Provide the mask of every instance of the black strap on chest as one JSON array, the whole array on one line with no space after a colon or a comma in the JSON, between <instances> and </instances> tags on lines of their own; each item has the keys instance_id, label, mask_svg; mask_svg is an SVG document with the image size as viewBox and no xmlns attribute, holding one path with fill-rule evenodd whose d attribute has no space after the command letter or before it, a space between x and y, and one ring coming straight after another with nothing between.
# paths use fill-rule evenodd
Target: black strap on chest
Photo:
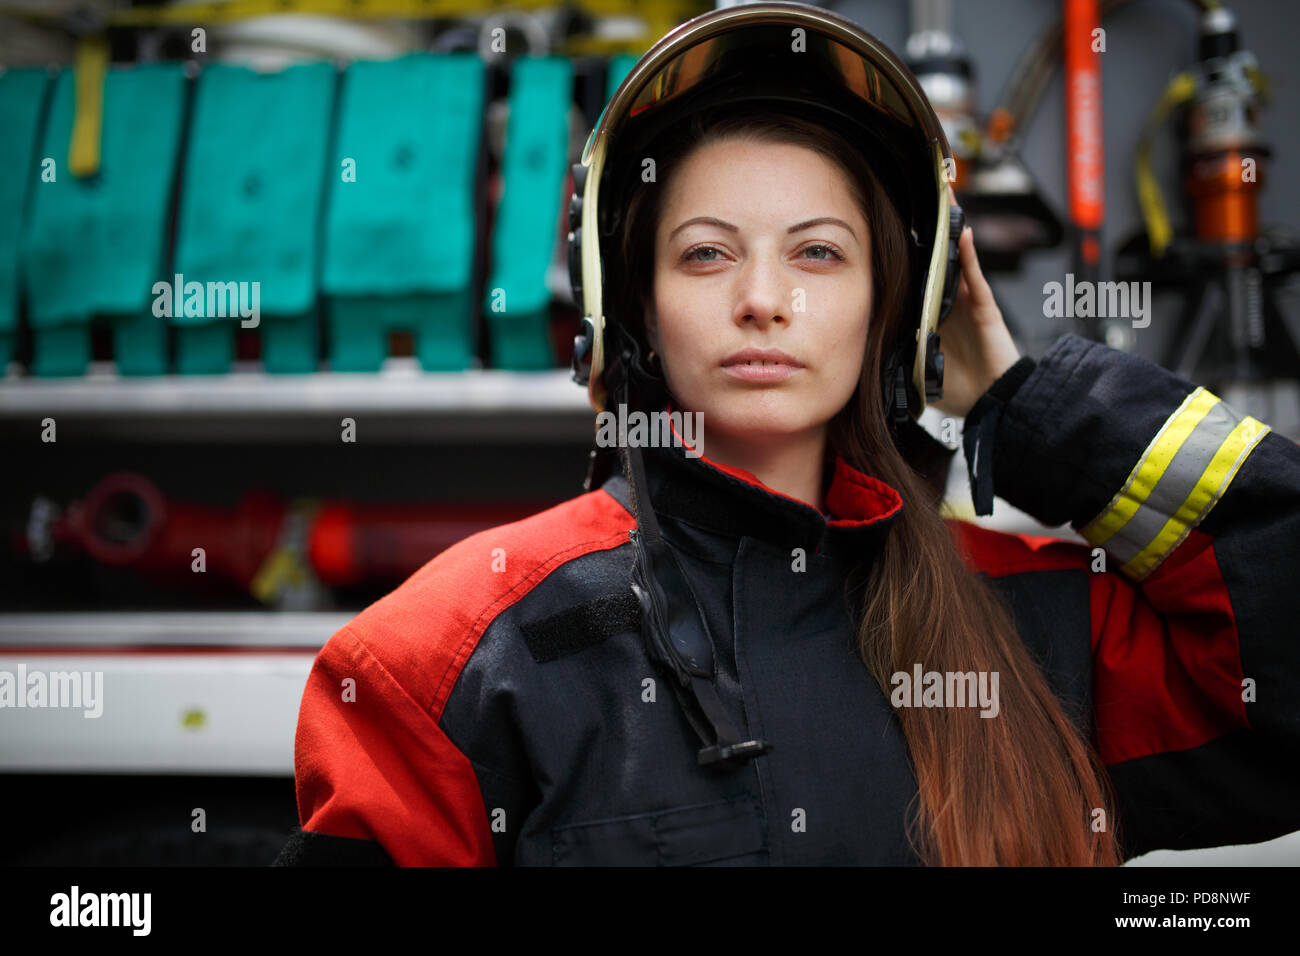
<instances>
[{"instance_id":1,"label":"black strap on chest","mask_svg":"<svg viewBox=\"0 0 1300 956\"><path fill-rule=\"evenodd\" d=\"M743 739L723 704L716 689L714 647L704 612L677 557L664 538L650 500L641 448L623 446L618 449L638 527L628 532L635 549L635 559L631 574L631 588L641 606L642 635L651 660L671 677L671 686L686 716L702 743L698 758L699 764L729 770L738 768L747 759L772 749L770 744L754 739ZM626 373L622 373L612 394L620 401L627 402ZM628 368L634 356L635 346L623 353L623 369Z\"/></svg>"}]
</instances>

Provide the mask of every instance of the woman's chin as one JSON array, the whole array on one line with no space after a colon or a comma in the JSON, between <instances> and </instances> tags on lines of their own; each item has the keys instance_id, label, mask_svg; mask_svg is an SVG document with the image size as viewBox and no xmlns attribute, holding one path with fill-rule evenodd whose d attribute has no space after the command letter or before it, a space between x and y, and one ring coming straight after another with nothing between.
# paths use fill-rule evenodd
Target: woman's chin
<instances>
[{"instance_id":1,"label":"woman's chin","mask_svg":"<svg viewBox=\"0 0 1300 956\"><path fill-rule=\"evenodd\" d=\"M706 408L703 418L703 429L706 436L712 433L733 441L756 442L777 440L794 436L817 426L821 421L814 411L800 407L785 407L775 403L749 403L728 402L715 404L711 411Z\"/></svg>"}]
</instances>

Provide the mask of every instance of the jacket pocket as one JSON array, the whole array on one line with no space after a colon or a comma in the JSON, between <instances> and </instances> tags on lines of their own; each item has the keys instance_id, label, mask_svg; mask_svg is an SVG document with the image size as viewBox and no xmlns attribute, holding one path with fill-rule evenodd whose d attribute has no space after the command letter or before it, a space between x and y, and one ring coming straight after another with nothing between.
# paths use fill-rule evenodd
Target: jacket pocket
<instances>
[{"instance_id":1,"label":"jacket pocket","mask_svg":"<svg viewBox=\"0 0 1300 956\"><path fill-rule=\"evenodd\" d=\"M767 851L761 806L755 796L749 794L729 800L667 809L653 812L552 828L553 864L569 866L686 866L725 862L731 865L761 864L766 862Z\"/></svg>"}]
</instances>

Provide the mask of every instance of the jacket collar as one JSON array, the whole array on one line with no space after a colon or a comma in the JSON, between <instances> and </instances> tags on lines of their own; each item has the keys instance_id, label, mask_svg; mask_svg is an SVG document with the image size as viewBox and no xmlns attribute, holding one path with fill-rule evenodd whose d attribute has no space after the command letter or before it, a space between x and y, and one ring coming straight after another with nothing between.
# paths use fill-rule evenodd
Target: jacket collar
<instances>
[{"instance_id":1,"label":"jacket collar","mask_svg":"<svg viewBox=\"0 0 1300 956\"><path fill-rule=\"evenodd\" d=\"M803 547L805 553L857 558L877 551L903 508L902 497L893 487L850 466L833 447L826 455L826 514L810 504L768 488L751 472L703 457L691 457L679 435L678 440L666 446L641 447L651 499L657 516L668 516L729 537L754 537L784 548ZM628 483L619 470L601 486L631 511Z\"/></svg>"}]
</instances>

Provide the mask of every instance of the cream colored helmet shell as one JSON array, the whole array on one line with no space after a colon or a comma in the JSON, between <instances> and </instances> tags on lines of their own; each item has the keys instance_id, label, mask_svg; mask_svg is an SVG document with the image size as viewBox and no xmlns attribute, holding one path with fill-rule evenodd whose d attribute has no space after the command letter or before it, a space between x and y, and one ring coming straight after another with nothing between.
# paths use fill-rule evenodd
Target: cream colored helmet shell
<instances>
[{"instance_id":1,"label":"cream colored helmet shell","mask_svg":"<svg viewBox=\"0 0 1300 956\"><path fill-rule=\"evenodd\" d=\"M889 144L888 161L897 162L907 185L909 216L904 216L925 280L913 329L910 381L916 393L909 397L908 414L917 419L926 401L926 344L939 323L946 284L955 247L950 212L951 153L939 121L915 77L892 51L851 21L823 9L799 3L759 2L713 10L682 23L656 42L631 69L604 108L585 145L581 159L581 186L571 204L571 224L577 224L573 268L581 270L579 305L589 326L590 374L585 377L590 401L596 412L606 409L605 350L609 330L603 308L601 231L603 223L601 190L608 177L607 164L623 132L651 117L661 125L706 96L768 99L770 95L815 111L828 106L832 99L881 132L871 145ZM773 78L773 55L785 70Z\"/></svg>"}]
</instances>

